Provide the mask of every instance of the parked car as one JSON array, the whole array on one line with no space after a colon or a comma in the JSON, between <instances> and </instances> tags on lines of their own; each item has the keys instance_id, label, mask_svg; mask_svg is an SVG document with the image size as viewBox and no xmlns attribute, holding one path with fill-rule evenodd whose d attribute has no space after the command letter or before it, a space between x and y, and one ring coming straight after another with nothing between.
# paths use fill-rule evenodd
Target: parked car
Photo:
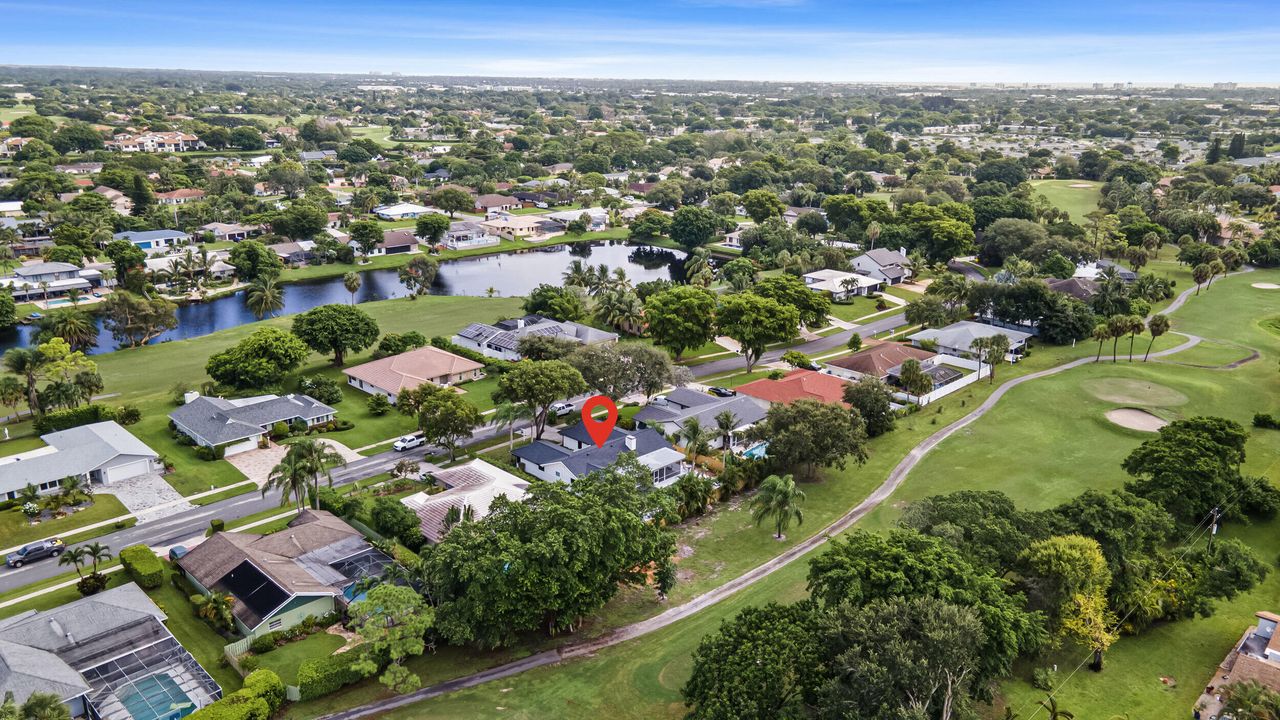
<instances>
[{"instance_id":1,"label":"parked car","mask_svg":"<svg viewBox=\"0 0 1280 720\"><path fill-rule=\"evenodd\" d=\"M48 557L56 557L62 553L65 548L63 541L58 538L51 538L29 544L6 556L6 565L15 568L19 568L28 563Z\"/></svg>"},{"instance_id":2,"label":"parked car","mask_svg":"<svg viewBox=\"0 0 1280 720\"><path fill-rule=\"evenodd\" d=\"M575 408L573 403L569 402L554 403L550 408L550 411L553 416L557 418L573 413Z\"/></svg>"},{"instance_id":3,"label":"parked car","mask_svg":"<svg viewBox=\"0 0 1280 720\"><path fill-rule=\"evenodd\" d=\"M737 395L737 391L729 388L717 386L708 387L708 392L713 395L724 398L725 397L732 397Z\"/></svg>"},{"instance_id":4,"label":"parked car","mask_svg":"<svg viewBox=\"0 0 1280 720\"><path fill-rule=\"evenodd\" d=\"M396 440L393 445L393 450L399 452L406 451L413 448L419 447L425 444L425 438L419 435L406 435Z\"/></svg>"},{"instance_id":5,"label":"parked car","mask_svg":"<svg viewBox=\"0 0 1280 720\"><path fill-rule=\"evenodd\" d=\"M176 545L169 548L168 555L169 560L175 562L185 556L188 552L188 548L182 545Z\"/></svg>"},{"instance_id":6,"label":"parked car","mask_svg":"<svg viewBox=\"0 0 1280 720\"><path fill-rule=\"evenodd\" d=\"M807 364L803 364L797 367L813 371L817 371L821 370L823 366L818 363L810 360Z\"/></svg>"}]
</instances>

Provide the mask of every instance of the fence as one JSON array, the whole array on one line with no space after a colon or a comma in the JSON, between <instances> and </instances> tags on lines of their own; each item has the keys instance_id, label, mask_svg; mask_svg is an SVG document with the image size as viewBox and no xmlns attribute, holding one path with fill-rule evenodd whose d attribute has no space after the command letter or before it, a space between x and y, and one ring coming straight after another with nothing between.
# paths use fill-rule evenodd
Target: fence
<instances>
[{"instance_id":1,"label":"fence","mask_svg":"<svg viewBox=\"0 0 1280 720\"><path fill-rule=\"evenodd\" d=\"M953 393L990 375L991 367L985 363L980 364L974 360L941 354L937 354L933 360L936 364L953 366L973 372L957 380L942 386L922 396L917 397L898 392L894 393L894 398L902 402L912 402L922 406Z\"/></svg>"},{"instance_id":2,"label":"fence","mask_svg":"<svg viewBox=\"0 0 1280 720\"><path fill-rule=\"evenodd\" d=\"M239 662L239 657L248 651L253 638L243 638L223 646L223 652L229 664L239 673L243 676L245 674L241 668Z\"/></svg>"}]
</instances>

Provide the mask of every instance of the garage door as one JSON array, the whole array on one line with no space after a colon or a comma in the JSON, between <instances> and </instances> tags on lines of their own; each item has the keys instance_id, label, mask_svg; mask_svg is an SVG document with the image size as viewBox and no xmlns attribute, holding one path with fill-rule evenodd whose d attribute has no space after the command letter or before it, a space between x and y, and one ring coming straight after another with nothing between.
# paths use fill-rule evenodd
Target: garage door
<instances>
[{"instance_id":1,"label":"garage door","mask_svg":"<svg viewBox=\"0 0 1280 720\"><path fill-rule=\"evenodd\" d=\"M231 445L226 446L224 456L231 456L259 448L257 439L250 439Z\"/></svg>"},{"instance_id":2,"label":"garage door","mask_svg":"<svg viewBox=\"0 0 1280 720\"><path fill-rule=\"evenodd\" d=\"M125 463L106 469L104 474L107 483L119 481L145 474L150 471L150 463L145 458L131 462Z\"/></svg>"}]
</instances>

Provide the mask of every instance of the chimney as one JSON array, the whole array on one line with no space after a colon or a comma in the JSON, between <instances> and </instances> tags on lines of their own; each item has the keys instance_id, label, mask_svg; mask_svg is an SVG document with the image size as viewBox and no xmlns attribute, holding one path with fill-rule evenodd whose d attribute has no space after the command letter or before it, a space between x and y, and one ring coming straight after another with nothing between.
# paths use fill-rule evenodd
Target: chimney
<instances>
[{"instance_id":1,"label":"chimney","mask_svg":"<svg viewBox=\"0 0 1280 720\"><path fill-rule=\"evenodd\" d=\"M196 399L200 397L200 393L196 391L188 391L183 394L183 403L188 404L192 402Z\"/></svg>"},{"instance_id":2,"label":"chimney","mask_svg":"<svg viewBox=\"0 0 1280 720\"><path fill-rule=\"evenodd\" d=\"M626 446L629 451L636 451L636 437L633 435L627 435L624 441Z\"/></svg>"}]
</instances>

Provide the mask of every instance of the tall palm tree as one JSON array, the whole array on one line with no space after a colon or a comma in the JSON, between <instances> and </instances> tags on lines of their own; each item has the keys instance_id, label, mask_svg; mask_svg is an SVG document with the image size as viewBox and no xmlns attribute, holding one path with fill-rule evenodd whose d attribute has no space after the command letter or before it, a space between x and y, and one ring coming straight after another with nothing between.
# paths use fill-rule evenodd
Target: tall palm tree
<instances>
[{"instance_id":1,"label":"tall palm tree","mask_svg":"<svg viewBox=\"0 0 1280 720\"><path fill-rule=\"evenodd\" d=\"M987 361L990 367L989 383L993 383L995 377L996 369L1010 351L1010 340L1007 335L1000 333L986 338L986 345Z\"/></svg>"},{"instance_id":2,"label":"tall palm tree","mask_svg":"<svg viewBox=\"0 0 1280 720\"><path fill-rule=\"evenodd\" d=\"M781 540L784 532L793 520L798 524L803 523L803 514L800 506L805 498L805 493L797 487L791 474L781 476L772 475L765 479L751 502L753 517L757 525L767 519L772 519L775 527L775 538Z\"/></svg>"},{"instance_id":3,"label":"tall palm tree","mask_svg":"<svg viewBox=\"0 0 1280 720\"><path fill-rule=\"evenodd\" d=\"M303 506L303 500L312 477L308 467L296 457L290 457L287 453L271 470L266 483L261 490L264 498L270 490L279 490L281 494L280 507L288 505L290 496L294 496L299 513Z\"/></svg>"},{"instance_id":4,"label":"tall palm tree","mask_svg":"<svg viewBox=\"0 0 1280 720\"><path fill-rule=\"evenodd\" d=\"M18 406L25 400L25 392L21 382L15 377L11 375L0 376L0 404L12 409L16 419Z\"/></svg>"},{"instance_id":5,"label":"tall palm tree","mask_svg":"<svg viewBox=\"0 0 1280 720\"><path fill-rule=\"evenodd\" d=\"M1144 355L1143 362L1147 361L1153 344L1156 339L1169 331L1171 323L1167 315L1159 314L1154 314L1147 322L1147 330L1151 337L1148 347ZM3 397L3 391L0 387L0 397Z\"/></svg>"},{"instance_id":6,"label":"tall palm tree","mask_svg":"<svg viewBox=\"0 0 1280 720\"><path fill-rule=\"evenodd\" d=\"M927 294L935 295L947 305L948 309L953 310L964 304L968 299L972 285L964 276L954 273L947 273L934 280L927 289Z\"/></svg>"},{"instance_id":7,"label":"tall palm tree","mask_svg":"<svg viewBox=\"0 0 1280 720\"><path fill-rule=\"evenodd\" d=\"M76 307L83 296L83 292L77 288L68 289L67 298L74 308Z\"/></svg>"},{"instance_id":8,"label":"tall palm tree","mask_svg":"<svg viewBox=\"0 0 1280 720\"><path fill-rule=\"evenodd\" d=\"M1129 332L1129 329L1132 323L1129 315L1113 315L1107 319L1106 323L1109 335L1113 342L1113 348L1112 363L1117 362L1118 350L1118 340Z\"/></svg>"},{"instance_id":9,"label":"tall palm tree","mask_svg":"<svg viewBox=\"0 0 1280 720\"><path fill-rule=\"evenodd\" d=\"M84 578L81 568L85 563L88 556L88 549L84 546L74 548L66 549L59 558L59 565L65 566L69 565L74 567L80 579Z\"/></svg>"},{"instance_id":10,"label":"tall palm tree","mask_svg":"<svg viewBox=\"0 0 1280 720\"><path fill-rule=\"evenodd\" d=\"M1128 324L1127 333L1130 337L1129 356L1129 362L1132 362L1133 356L1133 347L1136 335L1142 333L1146 328L1146 324L1141 316L1135 315L1127 315Z\"/></svg>"},{"instance_id":11,"label":"tall palm tree","mask_svg":"<svg viewBox=\"0 0 1280 720\"><path fill-rule=\"evenodd\" d=\"M690 417L679 427L678 436L684 446L689 462L696 462L697 457L707 455L710 451L710 440L715 437L715 433L704 428L696 417Z\"/></svg>"},{"instance_id":12,"label":"tall palm tree","mask_svg":"<svg viewBox=\"0 0 1280 720\"><path fill-rule=\"evenodd\" d=\"M4 366L9 371L19 376L24 380L28 406L31 412L39 412L38 383L45 378L46 360L38 349L26 348L14 348L7 351L3 357Z\"/></svg>"},{"instance_id":13,"label":"tall palm tree","mask_svg":"<svg viewBox=\"0 0 1280 720\"><path fill-rule=\"evenodd\" d=\"M112 559L113 555L109 546L96 541L88 545L82 546L86 551L86 557L92 562L92 573L97 575L99 563Z\"/></svg>"},{"instance_id":14,"label":"tall palm tree","mask_svg":"<svg viewBox=\"0 0 1280 720\"><path fill-rule=\"evenodd\" d=\"M1099 362L1103 343L1111 337L1109 327L1106 322L1100 322L1095 325L1090 337L1099 343L1097 354L1095 358L1095 362Z\"/></svg>"},{"instance_id":15,"label":"tall palm tree","mask_svg":"<svg viewBox=\"0 0 1280 720\"><path fill-rule=\"evenodd\" d=\"M332 478L329 474L330 469L335 466L345 465L346 461L327 443L314 439L304 439L291 445L286 453L286 457L292 454L308 469L311 475L315 491L318 496L319 480L322 475L329 477L329 486L332 487Z\"/></svg>"},{"instance_id":16,"label":"tall palm tree","mask_svg":"<svg viewBox=\"0 0 1280 720\"><path fill-rule=\"evenodd\" d=\"M500 426L507 426L509 433L509 451L514 450L514 425L521 420L532 418L533 414L527 404L504 401L496 406L493 416L494 423Z\"/></svg>"},{"instance_id":17,"label":"tall palm tree","mask_svg":"<svg viewBox=\"0 0 1280 720\"><path fill-rule=\"evenodd\" d=\"M739 424L739 420L735 414L729 410L724 410L717 414L714 419L717 427L717 431L722 445L723 455L723 464L727 466L730 458L732 455L731 449L732 443L732 432Z\"/></svg>"},{"instance_id":18,"label":"tall palm tree","mask_svg":"<svg viewBox=\"0 0 1280 720\"><path fill-rule=\"evenodd\" d=\"M274 277L260 277L252 282L246 291L245 299L247 306L259 320L268 315L273 315L284 307L283 289Z\"/></svg>"},{"instance_id":19,"label":"tall palm tree","mask_svg":"<svg viewBox=\"0 0 1280 720\"><path fill-rule=\"evenodd\" d=\"M344 274L342 280L345 289L349 292L351 299L351 304L355 305L354 297L355 293L359 290L362 284L361 276L357 273L352 271Z\"/></svg>"},{"instance_id":20,"label":"tall palm tree","mask_svg":"<svg viewBox=\"0 0 1280 720\"><path fill-rule=\"evenodd\" d=\"M581 260L576 259L571 262L562 275L563 284L586 288L590 287L592 275L592 269Z\"/></svg>"}]
</instances>

